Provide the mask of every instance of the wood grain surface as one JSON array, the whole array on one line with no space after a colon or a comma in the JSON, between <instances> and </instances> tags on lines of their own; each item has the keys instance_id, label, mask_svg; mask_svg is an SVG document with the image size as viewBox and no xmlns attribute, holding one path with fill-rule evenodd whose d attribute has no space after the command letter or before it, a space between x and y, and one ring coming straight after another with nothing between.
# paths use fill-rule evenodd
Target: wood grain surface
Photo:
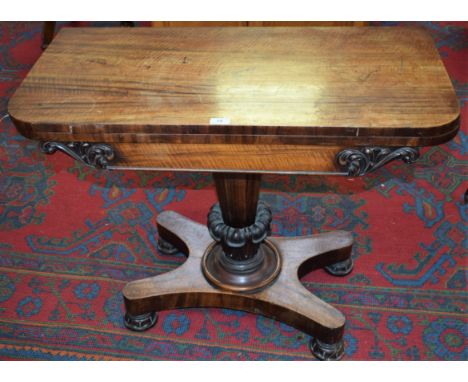
<instances>
[{"instance_id":1,"label":"wood grain surface","mask_svg":"<svg viewBox=\"0 0 468 382\"><path fill-rule=\"evenodd\" d=\"M153 21L150 26L157 27L246 27L287 26L295 27L312 26L365 26L370 23L363 21Z\"/></svg>"},{"instance_id":2,"label":"wood grain surface","mask_svg":"<svg viewBox=\"0 0 468 382\"><path fill-rule=\"evenodd\" d=\"M210 28L63 28L38 61L9 103L9 112L21 133L33 139L118 142L242 144L342 145L361 145L365 143L412 146L438 144L451 138L458 129L459 107L452 85L430 36L422 29L394 27L277 27L231 28L214 27ZM227 118L229 125L210 124L210 118Z\"/></svg>"},{"instance_id":3,"label":"wood grain surface","mask_svg":"<svg viewBox=\"0 0 468 382\"><path fill-rule=\"evenodd\" d=\"M320 173L335 173L340 171L336 164L335 156L340 151L339 147L296 145L266 145L256 144L246 145L239 144L235 145L227 144L172 144L150 143L145 144L125 143L114 143L115 155L115 160L110 164L109 169L131 169L197 171L275 173L311 174Z\"/></svg>"}]
</instances>

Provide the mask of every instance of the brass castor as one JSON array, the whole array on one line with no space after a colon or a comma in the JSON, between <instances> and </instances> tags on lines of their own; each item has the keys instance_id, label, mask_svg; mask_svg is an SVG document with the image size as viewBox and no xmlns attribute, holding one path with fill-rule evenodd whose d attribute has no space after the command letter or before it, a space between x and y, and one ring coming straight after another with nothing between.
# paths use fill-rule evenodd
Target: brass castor
<instances>
[{"instance_id":1,"label":"brass castor","mask_svg":"<svg viewBox=\"0 0 468 382\"><path fill-rule=\"evenodd\" d=\"M309 345L310 349L313 355L320 360L331 361L335 361L339 360L343 357L344 353L344 344L342 339L335 343L329 344L321 341L315 338L311 338Z\"/></svg>"},{"instance_id":2,"label":"brass castor","mask_svg":"<svg viewBox=\"0 0 468 382\"><path fill-rule=\"evenodd\" d=\"M140 332L148 330L156 324L158 317L157 312L151 312L141 315L133 316L128 313L125 314L124 319L124 323L125 327L131 330Z\"/></svg>"},{"instance_id":3,"label":"brass castor","mask_svg":"<svg viewBox=\"0 0 468 382\"><path fill-rule=\"evenodd\" d=\"M353 269L354 264L352 259L350 256L349 258L343 261L332 264L325 267L325 270L329 273L335 276L345 276L349 274Z\"/></svg>"},{"instance_id":4,"label":"brass castor","mask_svg":"<svg viewBox=\"0 0 468 382\"><path fill-rule=\"evenodd\" d=\"M165 255L173 255L177 253L179 251L178 248L173 245L167 241L161 238L158 239L157 248L158 250Z\"/></svg>"}]
</instances>

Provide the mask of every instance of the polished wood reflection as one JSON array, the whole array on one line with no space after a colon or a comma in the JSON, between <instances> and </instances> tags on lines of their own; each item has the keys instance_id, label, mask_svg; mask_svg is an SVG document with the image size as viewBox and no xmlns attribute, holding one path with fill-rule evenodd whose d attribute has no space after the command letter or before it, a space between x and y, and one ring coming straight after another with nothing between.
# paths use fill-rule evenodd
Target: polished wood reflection
<instances>
[{"instance_id":1,"label":"polished wood reflection","mask_svg":"<svg viewBox=\"0 0 468 382\"><path fill-rule=\"evenodd\" d=\"M453 137L458 127L459 108L452 85L429 34L422 29L397 27L277 27L231 28L214 27L210 28L80 28L62 29L31 71L9 103L9 112L22 134L34 139L49 139L52 134L64 140L103 140L107 142L200 143L316 144L339 145L345 140L350 145L380 139L392 145L415 145L436 144ZM211 118L224 118L226 125L210 124ZM398 144L391 138L398 137Z\"/></svg>"}]
</instances>

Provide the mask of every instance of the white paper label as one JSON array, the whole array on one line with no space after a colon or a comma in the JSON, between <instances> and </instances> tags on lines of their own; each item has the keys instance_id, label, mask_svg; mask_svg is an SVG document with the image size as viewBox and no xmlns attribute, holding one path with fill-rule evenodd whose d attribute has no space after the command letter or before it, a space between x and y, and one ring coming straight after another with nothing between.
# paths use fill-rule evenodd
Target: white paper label
<instances>
[{"instance_id":1,"label":"white paper label","mask_svg":"<svg viewBox=\"0 0 468 382\"><path fill-rule=\"evenodd\" d=\"M225 117L221 117L223 118L210 118L210 125L229 125L230 123L230 119Z\"/></svg>"}]
</instances>

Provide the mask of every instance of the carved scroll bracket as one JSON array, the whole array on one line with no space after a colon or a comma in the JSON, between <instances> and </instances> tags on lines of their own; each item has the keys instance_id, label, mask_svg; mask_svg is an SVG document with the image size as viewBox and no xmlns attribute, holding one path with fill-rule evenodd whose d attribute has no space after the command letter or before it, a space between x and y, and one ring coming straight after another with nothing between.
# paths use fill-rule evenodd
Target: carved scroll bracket
<instances>
[{"instance_id":1,"label":"carved scroll bracket","mask_svg":"<svg viewBox=\"0 0 468 382\"><path fill-rule=\"evenodd\" d=\"M390 162L394 160L399 159L409 164L415 162L419 157L419 149L410 147L394 148L370 147L354 149L345 149L337 154L336 159L339 167L350 176L361 176L369 172L374 171Z\"/></svg>"},{"instance_id":2,"label":"carved scroll bracket","mask_svg":"<svg viewBox=\"0 0 468 382\"><path fill-rule=\"evenodd\" d=\"M98 143L76 142L62 143L64 142L41 142L40 147L43 152L47 154L52 154L59 150L67 154L76 160L96 168L103 169L107 168L108 164L113 160L115 156L112 147L106 144Z\"/></svg>"}]
</instances>

